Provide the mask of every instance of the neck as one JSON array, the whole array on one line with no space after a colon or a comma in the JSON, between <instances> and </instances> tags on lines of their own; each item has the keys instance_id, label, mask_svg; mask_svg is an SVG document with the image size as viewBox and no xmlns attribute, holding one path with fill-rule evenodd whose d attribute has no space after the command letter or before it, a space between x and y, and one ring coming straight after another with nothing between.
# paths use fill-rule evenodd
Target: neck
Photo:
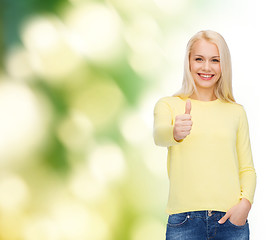
<instances>
[{"instance_id":1,"label":"neck","mask_svg":"<svg viewBox=\"0 0 274 240\"><path fill-rule=\"evenodd\" d=\"M207 93L199 92L198 94L194 93L190 96L190 98L202 101L212 101L217 99L217 98L214 93L210 93L210 95L207 91Z\"/></svg>"}]
</instances>

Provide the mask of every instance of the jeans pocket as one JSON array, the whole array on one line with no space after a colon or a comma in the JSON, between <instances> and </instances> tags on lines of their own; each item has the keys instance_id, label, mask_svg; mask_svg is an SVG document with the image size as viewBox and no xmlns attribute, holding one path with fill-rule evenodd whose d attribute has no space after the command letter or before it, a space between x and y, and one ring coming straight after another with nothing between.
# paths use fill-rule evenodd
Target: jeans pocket
<instances>
[{"instance_id":1,"label":"jeans pocket","mask_svg":"<svg viewBox=\"0 0 274 240\"><path fill-rule=\"evenodd\" d=\"M229 224L237 228L243 228L248 225L248 221L246 218L246 221L244 225L237 225L231 222L229 218L228 217L227 221Z\"/></svg>"},{"instance_id":2,"label":"jeans pocket","mask_svg":"<svg viewBox=\"0 0 274 240\"><path fill-rule=\"evenodd\" d=\"M171 227L175 227L184 225L188 220L189 218L190 220L190 216L189 213L185 212L183 213L181 213L169 215L168 220L168 221L167 225Z\"/></svg>"}]
</instances>

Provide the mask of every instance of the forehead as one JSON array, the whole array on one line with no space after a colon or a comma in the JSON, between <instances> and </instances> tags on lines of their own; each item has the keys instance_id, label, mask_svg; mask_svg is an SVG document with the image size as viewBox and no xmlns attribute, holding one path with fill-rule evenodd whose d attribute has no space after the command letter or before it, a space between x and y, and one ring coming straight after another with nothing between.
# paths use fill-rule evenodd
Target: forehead
<instances>
[{"instance_id":1,"label":"forehead","mask_svg":"<svg viewBox=\"0 0 274 240\"><path fill-rule=\"evenodd\" d=\"M207 57L214 56L219 56L219 53L218 48L216 44L210 42L203 39L195 42L192 47L191 54L196 55L209 56Z\"/></svg>"}]
</instances>

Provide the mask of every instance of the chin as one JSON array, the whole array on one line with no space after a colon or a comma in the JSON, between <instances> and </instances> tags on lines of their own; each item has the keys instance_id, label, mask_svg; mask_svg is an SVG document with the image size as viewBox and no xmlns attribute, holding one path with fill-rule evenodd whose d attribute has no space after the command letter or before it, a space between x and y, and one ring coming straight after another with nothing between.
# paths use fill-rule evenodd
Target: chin
<instances>
[{"instance_id":1,"label":"chin","mask_svg":"<svg viewBox=\"0 0 274 240\"><path fill-rule=\"evenodd\" d=\"M196 82L196 86L207 87L211 87L215 85L217 83L214 81L215 82L211 81L206 81L208 82L204 81L203 82L199 81L196 81L195 84Z\"/></svg>"}]
</instances>

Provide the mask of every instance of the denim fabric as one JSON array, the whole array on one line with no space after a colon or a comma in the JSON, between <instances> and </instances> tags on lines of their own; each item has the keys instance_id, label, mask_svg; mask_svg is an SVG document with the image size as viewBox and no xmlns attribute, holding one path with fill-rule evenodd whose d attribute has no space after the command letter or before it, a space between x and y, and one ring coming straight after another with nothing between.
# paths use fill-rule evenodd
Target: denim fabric
<instances>
[{"instance_id":1,"label":"denim fabric","mask_svg":"<svg viewBox=\"0 0 274 240\"><path fill-rule=\"evenodd\" d=\"M227 212L215 211L210 211L206 210L204 211L196 211L186 212L175 214L169 215L167 224L166 235L166 240L230 240L249 240L250 233L248 219L244 225L240 226L233 224L228 218L224 224L219 224L218 222Z\"/></svg>"}]
</instances>

